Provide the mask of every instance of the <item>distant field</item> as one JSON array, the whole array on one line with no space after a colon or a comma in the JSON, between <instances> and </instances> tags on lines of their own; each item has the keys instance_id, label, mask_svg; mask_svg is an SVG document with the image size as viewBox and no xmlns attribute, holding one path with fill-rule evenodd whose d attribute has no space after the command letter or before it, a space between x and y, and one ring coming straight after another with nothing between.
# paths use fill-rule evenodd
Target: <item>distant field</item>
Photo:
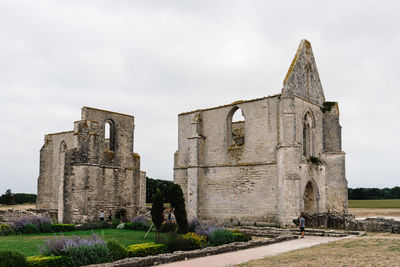
<instances>
[{"instance_id":1,"label":"distant field","mask_svg":"<svg viewBox=\"0 0 400 267\"><path fill-rule=\"evenodd\" d=\"M349 200L348 203L349 208L362 208L377 209L375 208L382 209L400 209L400 199L380 199L376 200Z\"/></svg>"}]
</instances>

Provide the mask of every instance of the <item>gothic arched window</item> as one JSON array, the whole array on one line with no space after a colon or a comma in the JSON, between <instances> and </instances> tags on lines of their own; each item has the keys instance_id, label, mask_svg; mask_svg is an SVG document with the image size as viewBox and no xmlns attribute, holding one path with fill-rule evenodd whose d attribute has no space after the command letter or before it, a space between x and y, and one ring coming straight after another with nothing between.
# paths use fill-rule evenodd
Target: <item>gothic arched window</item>
<instances>
[{"instance_id":1,"label":"gothic arched window","mask_svg":"<svg viewBox=\"0 0 400 267\"><path fill-rule=\"evenodd\" d=\"M235 107L229 112L228 117L228 134L229 146L232 145L240 146L244 144L245 142L245 118L241 109L237 107Z\"/></svg>"},{"instance_id":2,"label":"gothic arched window","mask_svg":"<svg viewBox=\"0 0 400 267\"><path fill-rule=\"evenodd\" d=\"M108 120L105 122L104 129L104 134L105 148L111 150L109 151L114 151L115 145L115 128L114 124L112 120Z\"/></svg>"}]
</instances>

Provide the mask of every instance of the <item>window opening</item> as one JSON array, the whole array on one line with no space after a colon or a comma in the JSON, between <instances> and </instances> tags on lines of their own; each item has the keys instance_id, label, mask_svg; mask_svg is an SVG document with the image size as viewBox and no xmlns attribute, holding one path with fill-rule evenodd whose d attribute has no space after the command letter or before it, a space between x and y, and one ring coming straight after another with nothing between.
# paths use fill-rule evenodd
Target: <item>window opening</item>
<instances>
[{"instance_id":1,"label":"window opening","mask_svg":"<svg viewBox=\"0 0 400 267\"><path fill-rule=\"evenodd\" d=\"M231 145L235 145L240 146L244 144L245 142L245 119L243 115L243 113L241 109L237 107L234 108L231 120Z\"/></svg>"},{"instance_id":2,"label":"window opening","mask_svg":"<svg viewBox=\"0 0 400 267\"><path fill-rule=\"evenodd\" d=\"M104 136L105 148L111 151L114 151L115 141L115 128L113 123L111 120L107 120L104 126Z\"/></svg>"}]
</instances>

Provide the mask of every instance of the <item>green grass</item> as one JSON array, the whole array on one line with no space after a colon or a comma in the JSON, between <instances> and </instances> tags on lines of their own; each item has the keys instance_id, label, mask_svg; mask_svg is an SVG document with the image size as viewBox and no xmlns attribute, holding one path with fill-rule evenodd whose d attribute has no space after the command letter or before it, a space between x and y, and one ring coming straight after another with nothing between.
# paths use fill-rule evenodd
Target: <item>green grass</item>
<instances>
[{"instance_id":1,"label":"green grass","mask_svg":"<svg viewBox=\"0 0 400 267\"><path fill-rule=\"evenodd\" d=\"M400 199L378 199L376 200L349 200L348 203L348 207L351 208L400 208Z\"/></svg>"},{"instance_id":2,"label":"green grass","mask_svg":"<svg viewBox=\"0 0 400 267\"><path fill-rule=\"evenodd\" d=\"M108 229L104 229L86 230L69 232L61 233L57 233L57 236L73 236L88 237L94 233L99 235L104 241L110 240L114 240L126 246L133 244L150 242L154 241L155 232L150 232L146 239L143 239L146 233L145 231L139 231L119 229ZM26 256L32 256L40 254L39 246L44 244L44 240L54 238L55 234L51 233L41 233L39 234L11 235L12 236L0 236L0 250L15 250L20 252Z\"/></svg>"}]
</instances>

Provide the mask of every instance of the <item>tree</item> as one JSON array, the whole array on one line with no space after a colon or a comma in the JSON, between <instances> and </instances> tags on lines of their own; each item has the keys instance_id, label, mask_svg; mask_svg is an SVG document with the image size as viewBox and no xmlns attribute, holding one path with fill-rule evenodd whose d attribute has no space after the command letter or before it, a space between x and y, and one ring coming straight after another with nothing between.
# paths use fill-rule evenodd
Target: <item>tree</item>
<instances>
[{"instance_id":1,"label":"tree","mask_svg":"<svg viewBox=\"0 0 400 267\"><path fill-rule=\"evenodd\" d=\"M160 190L163 194L164 198L164 202L169 203L171 202L170 191L171 191L171 187L174 183L171 181L158 179L154 179L147 177L146 178L146 202L149 203L153 203L153 200L157 190Z\"/></svg>"},{"instance_id":2,"label":"tree","mask_svg":"<svg viewBox=\"0 0 400 267\"><path fill-rule=\"evenodd\" d=\"M2 200L3 204L10 205L15 205L16 203L15 204L15 199L13 193L12 194L11 189L7 189L5 193L2 197Z\"/></svg>"},{"instance_id":3,"label":"tree","mask_svg":"<svg viewBox=\"0 0 400 267\"><path fill-rule=\"evenodd\" d=\"M151 211L152 220L156 228L157 232L157 242L160 238L160 228L164 220L163 215L164 206L163 208L164 200L164 198L162 192L159 190L157 190L153 200L153 203Z\"/></svg>"},{"instance_id":4,"label":"tree","mask_svg":"<svg viewBox=\"0 0 400 267\"><path fill-rule=\"evenodd\" d=\"M171 206L174 210L174 212L176 219L179 233L187 233L188 231L188 224L185 206L185 203L183 193L180 186L177 184L173 184L171 188Z\"/></svg>"}]
</instances>

